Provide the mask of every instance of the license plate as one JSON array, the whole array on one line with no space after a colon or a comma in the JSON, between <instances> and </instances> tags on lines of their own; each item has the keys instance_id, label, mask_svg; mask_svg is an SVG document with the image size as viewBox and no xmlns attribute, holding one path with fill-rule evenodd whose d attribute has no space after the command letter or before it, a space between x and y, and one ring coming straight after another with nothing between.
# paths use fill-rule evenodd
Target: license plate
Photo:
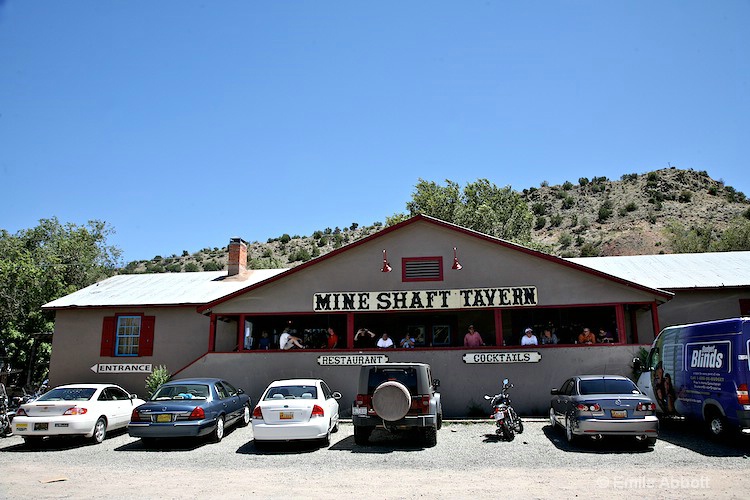
<instances>
[{"instance_id":1,"label":"license plate","mask_svg":"<svg viewBox=\"0 0 750 500\"><path fill-rule=\"evenodd\" d=\"M367 408L365 407L353 407L352 410L352 414L355 415L362 416L366 416L367 414Z\"/></svg>"},{"instance_id":2,"label":"license plate","mask_svg":"<svg viewBox=\"0 0 750 500\"><path fill-rule=\"evenodd\" d=\"M19 431L26 431L27 429L27 424L25 423L20 423L16 424L16 430Z\"/></svg>"},{"instance_id":3,"label":"license plate","mask_svg":"<svg viewBox=\"0 0 750 500\"><path fill-rule=\"evenodd\" d=\"M627 411L625 410L611 410L611 414L612 418L626 418L627 416Z\"/></svg>"},{"instance_id":4,"label":"license plate","mask_svg":"<svg viewBox=\"0 0 750 500\"><path fill-rule=\"evenodd\" d=\"M34 423L34 430L37 431L44 431L48 430L48 423Z\"/></svg>"},{"instance_id":5,"label":"license plate","mask_svg":"<svg viewBox=\"0 0 750 500\"><path fill-rule=\"evenodd\" d=\"M171 422L172 418L173 417L169 414L158 414L156 418L156 422L162 423L166 423Z\"/></svg>"},{"instance_id":6,"label":"license plate","mask_svg":"<svg viewBox=\"0 0 750 500\"><path fill-rule=\"evenodd\" d=\"M280 417L278 417L282 420L286 420L293 419L294 415L294 413L292 412L280 412Z\"/></svg>"}]
</instances>

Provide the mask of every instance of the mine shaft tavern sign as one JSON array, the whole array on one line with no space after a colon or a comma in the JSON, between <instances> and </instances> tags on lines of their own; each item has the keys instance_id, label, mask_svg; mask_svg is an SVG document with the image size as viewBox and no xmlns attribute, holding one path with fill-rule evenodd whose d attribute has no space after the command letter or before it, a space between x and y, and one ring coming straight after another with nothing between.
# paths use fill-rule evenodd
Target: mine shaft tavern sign
<instances>
[{"instance_id":1,"label":"mine shaft tavern sign","mask_svg":"<svg viewBox=\"0 0 750 500\"><path fill-rule=\"evenodd\" d=\"M538 304L537 288L533 286L516 286L512 287L435 290L352 292L335 292L315 293L313 297L313 312L346 311L428 310L484 308L493 307L513 307L534 306Z\"/></svg>"},{"instance_id":2,"label":"mine shaft tavern sign","mask_svg":"<svg viewBox=\"0 0 750 500\"><path fill-rule=\"evenodd\" d=\"M104 364L102 363L93 365L90 369L96 373L152 373L152 364Z\"/></svg>"},{"instance_id":3,"label":"mine shaft tavern sign","mask_svg":"<svg viewBox=\"0 0 750 500\"><path fill-rule=\"evenodd\" d=\"M504 352L487 352L467 353L463 355L463 362L469 364L495 364L518 363L535 363L541 361L541 354L538 352L520 352L506 351Z\"/></svg>"}]
</instances>

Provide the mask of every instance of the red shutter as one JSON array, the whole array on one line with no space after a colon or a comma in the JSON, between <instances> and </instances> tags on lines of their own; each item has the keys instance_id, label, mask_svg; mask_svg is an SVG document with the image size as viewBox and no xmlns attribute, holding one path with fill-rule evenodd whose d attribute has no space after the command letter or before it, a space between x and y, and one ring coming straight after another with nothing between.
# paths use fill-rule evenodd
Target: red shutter
<instances>
[{"instance_id":1,"label":"red shutter","mask_svg":"<svg viewBox=\"0 0 750 500\"><path fill-rule=\"evenodd\" d=\"M115 342L115 316L111 317L104 317L103 322L100 356L105 357L110 357L114 356Z\"/></svg>"},{"instance_id":2,"label":"red shutter","mask_svg":"<svg viewBox=\"0 0 750 500\"><path fill-rule=\"evenodd\" d=\"M155 325L155 317L151 316L142 316L139 346L139 356L153 356L154 329Z\"/></svg>"}]
</instances>

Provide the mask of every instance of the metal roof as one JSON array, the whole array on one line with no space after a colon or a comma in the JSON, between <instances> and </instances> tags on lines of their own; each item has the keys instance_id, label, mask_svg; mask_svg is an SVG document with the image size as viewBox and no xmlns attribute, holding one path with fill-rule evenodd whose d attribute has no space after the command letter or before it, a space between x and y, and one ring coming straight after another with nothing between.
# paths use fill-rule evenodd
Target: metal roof
<instances>
[{"instance_id":1,"label":"metal roof","mask_svg":"<svg viewBox=\"0 0 750 500\"><path fill-rule=\"evenodd\" d=\"M140 274L118 275L107 279L45 304L43 309L54 309L78 307L134 306L155 305L199 305L212 301L246 287L272 277L287 270L285 269L263 269L261 270L249 270L241 275L228 277L226 271L183 273Z\"/></svg>"},{"instance_id":2,"label":"metal roof","mask_svg":"<svg viewBox=\"0 0 750 500\"><path fill-rule=\"evenodd\" d=\"M677 289L739 287L750 286L750 251L728 252L650 255L575 258L565 259L571 262L588 267L607 274L638 283L647 287L670 290Z\"/></svg>"}]
</instances>

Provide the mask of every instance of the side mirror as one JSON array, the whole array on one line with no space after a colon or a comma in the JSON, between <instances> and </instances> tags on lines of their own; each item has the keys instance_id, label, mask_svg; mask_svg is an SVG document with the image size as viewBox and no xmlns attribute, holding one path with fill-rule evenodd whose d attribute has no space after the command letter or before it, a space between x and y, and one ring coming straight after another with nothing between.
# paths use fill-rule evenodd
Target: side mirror
<instances>
[{"instance_id":1,"label":"side mirror","mask_svg":"<svg viewBox=\"0 0 750 500\"><path fill-rule=\"evenodd\" d=\"M241 395L245 393L243 389L242 388L238 388L237 391L238 394Z\"/></svg>"},{"instance_id":2,"label":"side mirror","mask_svg":"<svg viewBox=\"0 0 750 500\"><path fill-rule=\"evenodd\" d=\"M438 379L433 379L433 386L434 388L438 388L440 385L440 380Z\"/></svg>"},{"instance_id":3,"label":"side mirror","mask_svg":"<svg viewBox=\"0 0 750 500\"><path fill-rule=\"evenodd\" d=\"M634 357L632 361L633 366L634 370L638 372L642 372L645 371L644 368L643 364L640 358Z\"/></svg>"},{"instance_id":4,"label":"side mirror","mask_svg":"<svg viewBox=\"0 0 750 500\"><path fill-rule=\"evenodd\" d=\"M560 393L559 389L555 388L553 388L550 392L551 395L559 395Z\"/></svg>"},{"instance_id":5,"label":"side mirror","mask_svg":"<svg viewBox=\"0 0 750 500\"><path fill-rule=\"evenodd\" d=\"M134 394L130 394L130 398L131 400L136 399L138 398L137 394L133 393Z\"/></svg>"},{"instance_id":6,"label":"side mirror","mask_svg":"<svg viewBox=\"0 0 750 500\"><path fill-rule=\"evenodd\" d=\"M503 385L508 385L509 383L509 379L507 378L506 377L503 381Z\"/></svg>"},{"instance_id":7,"label":"side mirror","mask_svg":"<svg viewBox=\"0 0 750 500\"><path fill-rule=\"evenodd\" d=\"M488 395L484 395L484 399L487 400L493 399L492 398L492 397Z\"/></svg>"},{"instance_id":8,"label":"side mirror","mask_svg":"<svg viewBox=\"0 0 750 500\"><path fill-rule=\"evenodd\" d=\"M337 391L336 391L332 393L332 397L337 400L341 399L342 397L341 393Z\"/></svg>"}]
</instances>

